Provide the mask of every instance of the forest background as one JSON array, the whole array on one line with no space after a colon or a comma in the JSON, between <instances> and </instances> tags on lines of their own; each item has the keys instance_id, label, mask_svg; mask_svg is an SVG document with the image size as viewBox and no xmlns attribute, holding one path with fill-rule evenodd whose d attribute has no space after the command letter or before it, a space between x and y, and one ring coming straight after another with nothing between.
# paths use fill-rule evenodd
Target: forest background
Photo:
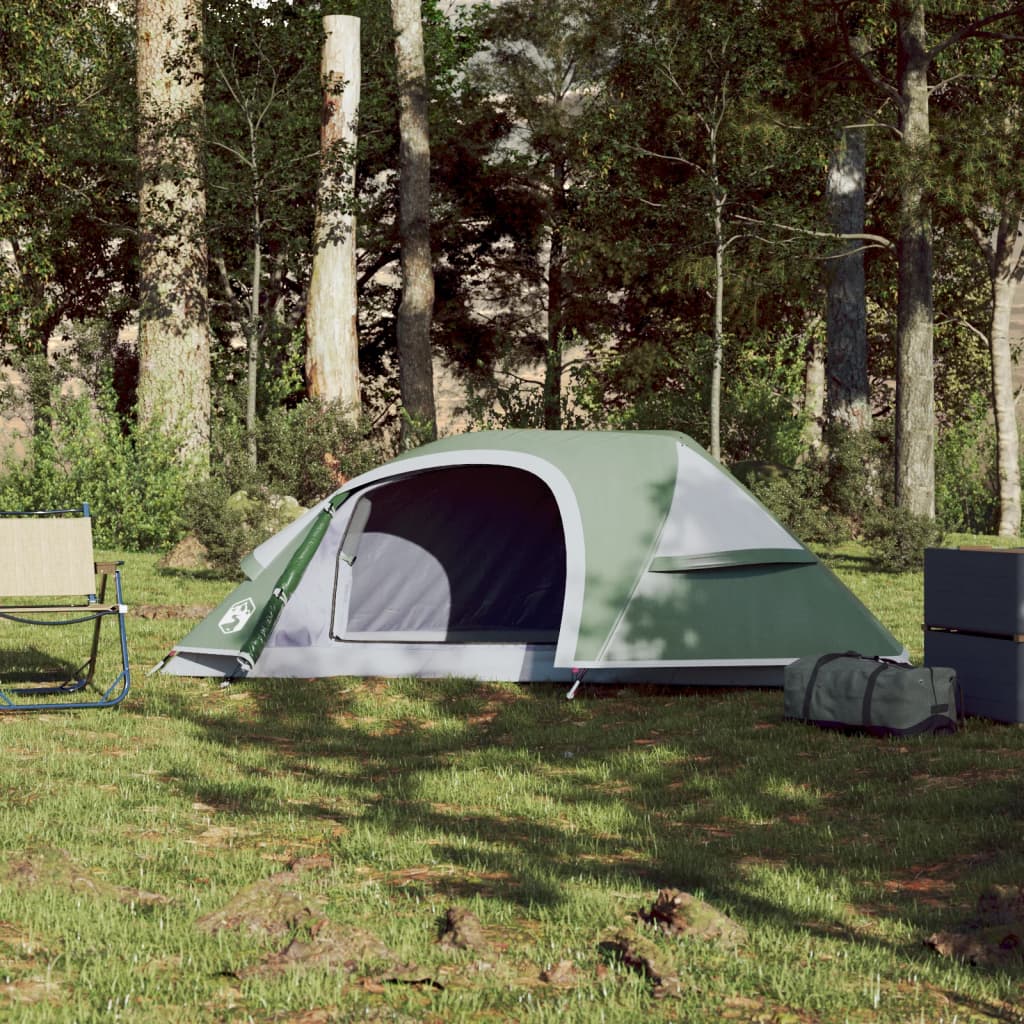
<instances>
[{"instance_id":1,"label":"forest background","mask_svg":"<svg viewBox=\"0 0 1024 1024\"><path fill-rule=\"evenodd\" d=\"M425 0L411 5L422 31L429 132L433 360L465 390L464 419L473 426L684 430L734 469L803 540L867 537L893 565L945 530L1020 535L1020 470L1011 312L1024 268L1024 4L951 0L748 2L744 0L525 0L457 5ZM396 13L408 0L317 3L298 0L139 0L138 4L20 0L0 10L0 337L11 382L4 405L32 425L24 457L6 457L0 506L28 508L92 501L102 544L130 549L164 548L192 529L226 563L272 525L274 493L311 503L363 468L437 433L436 417L405 399L412 376L431 393L431 365L404 360L400 331L406 225L400 214L402 80L396 65ZM356 217L360 410L333 408L311 395L305 367L306 323L318 200ZM200 374L171 404L147 403L150 368L132 339L134 326L161 319L147 304L146 252L160 246L179 257L186 311L203 335ZM357 146L321 151L323 15L348 14L361 18L362 67ZM140 53L162 31L178 40L159 68L167 90L191 88L194 99L157 143L144 112ZM139 201L153 175L204 201L185 216L167 199L163 223ZM354 187L325 198L319 189L331 160L355 170ZM179 334L158 341L171 368L191 360Z\"/></svg>"}]
</instances>

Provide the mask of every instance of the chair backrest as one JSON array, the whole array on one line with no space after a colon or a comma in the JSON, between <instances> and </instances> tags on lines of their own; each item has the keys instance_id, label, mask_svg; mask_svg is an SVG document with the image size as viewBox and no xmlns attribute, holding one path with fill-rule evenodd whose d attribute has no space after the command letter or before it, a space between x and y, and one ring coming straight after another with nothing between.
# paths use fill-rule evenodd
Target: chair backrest
<instances>
[{"instance_id":1,"label":"chair backrest","mask_svg":"<svg viewBox=\"0 0 1024 1024\"><path fill-rule=\"evenodd\" d=\"M17 518L0 516L0 597L84 596L95 593L96 585L92 537L92 520L89 516Z\"/></svg>"}]
</instances>

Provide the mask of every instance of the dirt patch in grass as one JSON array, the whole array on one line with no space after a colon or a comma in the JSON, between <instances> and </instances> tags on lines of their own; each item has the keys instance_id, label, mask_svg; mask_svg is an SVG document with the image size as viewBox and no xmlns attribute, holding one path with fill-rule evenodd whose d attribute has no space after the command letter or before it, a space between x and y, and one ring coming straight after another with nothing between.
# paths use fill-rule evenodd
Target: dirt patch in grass
<instances>
[{"instance_id":1,"label":"dirt patch in grass","mask_svg":"<svg viewBox=\"0 0 1024 1024\"><path fill-rule=\"evenodd\" d=\"M360 876L400 889L420 888L452 900L467 900L477 897L489 898L514 892L522 888L522 881L510 873L500 870L475 872L443 864L430 866L420 866L388 871L378 871L361 865L355 869Z\"/></svg>"},{"instance_id":2,"label":"dirt patch in grass","mask_svg":"<svg viewBox=\"0 0 1024 1024\"><path fill-rule=\"evenodd\" d=\"M186 619L204 619L213 609L214 605L163 605L141 604L131 606L130 611L131 616L151 620Z\"/></svg>"},{"instance_id":3,"label":"dirt patch in grass","mask_svg":"<svg viewBox=\"0 0 1024 1024\"><path fill-rule=\"evenodd\" d=\"M37 954L45 951L38 938L34 939L21 927L12 922L0 920L0 953L9 950L16 954L31 958Z\"/></svg>"},{"instance_id":4,"label":"dirt patch in grass","mask_svg":"<svg viewBox=\"0 0 1024 1024\"><path fill-rule=\"evenodd\" d=\"M933 934L924 940L925 945L942 956L955 958L975 966L1021 970L1024 966L1024 886L1018 885L991 886L979 896L976 907L976 916L953 929Z\"/></svg>"},{"instance_id":5,"label":"dirt patch in grass","mask_svg":"<svg viewBox=\"0 0 1024 1024\"><path fill-rule=\"evenodd\" d=\"M208 934L236 930L278 938L283 938L297 928L322 918L322 910L317 902L305 899L288 886L298 880L298 873L286 870L261 880L241 890L223 907L202 916L196 920L196 928Z\"/></svg>"},{"instance_id":6,"label":"dirt patch in grass","mask_svg":"<svg viewBox=\"0 0 1024 1024\"><path fill-rule=\"evenodd\" d=\"M491 693L480 710L472 714L466 716L466 723L471 727L477 728L490 726L504 710L513 704L525 699L522 694L511 691L502 690Z\"/></svg>"},{"instance_id":7,"label":"dirt patch in grass","mask_svg":"<svg viewBox=\"0 0 1024 1024\"><path fill-rule=\"evenodd\" d=\"M343 970L353 974L362 966L371 964L381 969L373 975L381 983L420 980L429 983L423 972L414 965L401 964L387 946L371 932L355 927L338 925L325 918L320 918L288 943L281 951L269 955L253 966L235 972L240 979L255 977L271 977L293 972L314 969Z\"/></svg>"},{"instance_id":8,"label":"dirt patch in grass","mask_svg":"<svg viewBox=\"0 0 1024 1024\"><path fill-rule=\"evenodd\" d=\"M637 915L638 920L655 928L667 936L693 938L717 943L731 949L746 943L747 934L745 929L709 904L690 894L677 889L667 888L659 891L656 899L649 909L639 911Z\"/></svg>"},{"instance_id":9,"label":"dirt patch in grass","mask_svg":"<svg viewBox=\"0 0 1024 1024\"><path fill-rule=\"evenodd\" d=\"M170 903L169 897L131 887L111 885L76 863L67 851L48 847L40 847L27 850L8 859L5 872L6 880L13 885L23 888L39 888L115 899L123 904L156 905Z\"/></svg>"},{"instance_id":10,"label":"dirt patch in grass","mask_svg":"<svg viewBox=\"0 0 1024 1024\"><path fill-rule=\"evenodd\" d=\"M39 987L40 968L53 961L62 947L61 943L48 940L45 945L40 942L39 936L12 922L0 920L0 983L0 1007L6 998L16 1002L35 1002L50 999L50 989ZM56 986L57 982L52 972L48 970L45 978Z\"/></svg>"},{"instance_id":11,"label":"dirt patch in grass","mask_svg":"<svg viewBox=\"0 0 1024 1024\"><path fill-rule=\"evenodd\" d=\"M882 882L882 889L888 894L898 897L909 897L921 904L934 907L948 907L961 883L981 866L991 861L994 855L970 852L936 862L914 865ZM890 912L891 906L865 906L864 911L872 913Z\"/></svg>"},{"instance_id":12,"label":"dirt patch in grass","mask_svg":"<svg viewBox=\"0 0 1024 1024\"><path fill-rule=\"evenodd\" d=\"M983 767L960 770L950 775L928 772L916 773L910 777L915 785L925 790L941 789L945 791L957 788L981 789L993 784L1020 779L1021 757L1017 755L1011 759L1016 763L1006 766L1006 758L1000 757L1001 766Z\"/></svg>"},{"instance_id":13,"label":"dirt patch in grass","mask_svg":"<svg viewBox=\"0 0 1024 1024\"><path fill-rule=\"evenodd\" d=\"M721 1019L727 1021L741 1021L745 1024L817 1024L819 1018L812 1014L802 1012L787 1006L772 1005L763 997L754 998L742 996L733 996L725 999L719 1011Z\"/></svg>"},{"instance_id":14,"label":"dirt patch in grass","mask_svg":"<svg viewBox=\"0 0 1024 1024\"><path fill-rule=\"evenodd\" d=\"M33 976L26 978L4 981L0 981L0 1006L6 1001L16 1004L60 1003L63 999L63 992L61 984L51 976Z\"/></svg>"}]
</instances>

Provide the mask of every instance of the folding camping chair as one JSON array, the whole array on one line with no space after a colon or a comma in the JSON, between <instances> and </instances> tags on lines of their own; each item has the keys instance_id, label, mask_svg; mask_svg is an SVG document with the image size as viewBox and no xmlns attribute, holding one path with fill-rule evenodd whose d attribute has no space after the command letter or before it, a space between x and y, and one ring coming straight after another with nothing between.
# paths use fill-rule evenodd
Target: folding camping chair
<instances>
[{"instance_id":1,"label":"folding camping chair","mask_svg":"<svg viewBox=\"0 0 1024 1024\"><path fill-rule=\"evenodd\" d=\"M44 655L40 668L39 652L22 650L7 664L0 663L0 712L111 707L122 702L129 692L130 676L120 567L122 562L93 562L92 523L88 503L79 508L29 512L0 512L0 628L8 638L16 632L5 623L34 627L67 627L93 622L89 655L80 664L60 663L60 659ZM102 621L108 617L117 617L122 669L107 688L94 682ZM115 602L107 600L108 581L113 576Z\"/></svg>"}]
</instances>

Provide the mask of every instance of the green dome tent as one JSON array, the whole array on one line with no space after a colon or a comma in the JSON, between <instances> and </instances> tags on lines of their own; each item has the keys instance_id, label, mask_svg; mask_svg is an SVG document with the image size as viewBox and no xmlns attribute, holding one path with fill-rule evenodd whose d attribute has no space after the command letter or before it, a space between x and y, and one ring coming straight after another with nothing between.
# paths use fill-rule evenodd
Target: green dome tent
<instances>
[{"instance_id":1,"label":"green dome tent","mask_svg":"<svg viewBox=\"0 0 1024 1024\"><path fill-rule=\"evenodd\" d=\"M463 676L494 680L571 680L585 670L587 681L636 681L723 685L781 685L783 665L806 654L845 650L904 659L905 649L830 572L694 441L676 432L514 431L468 433L428 444L358 477L254 551L242 564L249 578L169 653L162 670L181 675L234 677Z\"/></svg>"}]
</instances>

